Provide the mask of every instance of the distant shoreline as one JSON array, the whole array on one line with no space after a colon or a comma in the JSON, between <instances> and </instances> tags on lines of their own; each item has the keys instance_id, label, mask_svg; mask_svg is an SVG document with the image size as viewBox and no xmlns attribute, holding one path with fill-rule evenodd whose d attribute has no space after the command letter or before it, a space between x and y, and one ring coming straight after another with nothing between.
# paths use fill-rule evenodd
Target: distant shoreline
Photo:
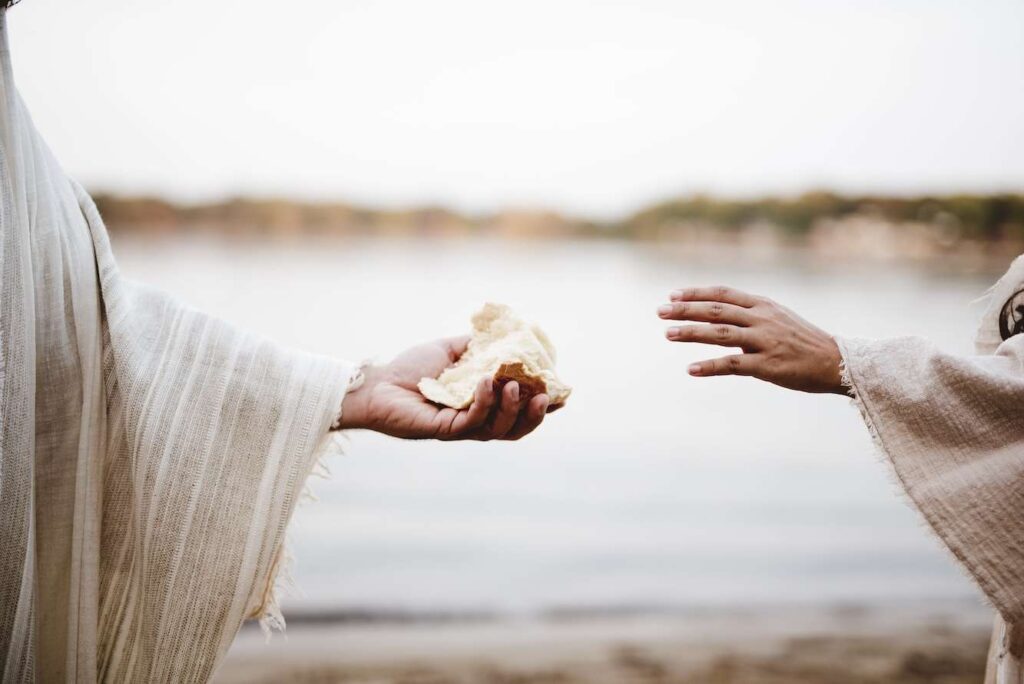
<instances>
[{"instance_id":1,"label":"distant shoreline","mask_svg":"<svg viewBox=\"0 0 1024 684\"><path fill-rule=\"evenodd\" d=\"M361 682L384 684L603 684L646 683L739 684L745 682L769 684L916 684L941 681L945 684L972 684L981 680L991 627L991 612L977 602L920 602L913 605L897 602L869 607L750 606L686 613L593 616L569 621L517 618L475 622L323 624L300 623L291 618L285 637L268 640L258 630L248 629L240 634L214 680L223 684L291 681L323 684Z\"/></svg>"},{"instance_id":2,"label":"distant shoreline","mask_svg":"<svg viewBox=\"0 0 1024 684\"><path fill-rule=\"evenodd\" d=\"M692 620L704 617L730 615L734 616L776 614L794 610L831 615L841 619L856 619L880 611L892 611L913 615L946 611L951 613L988 614L988 609L976 597L891 600L846 600L800 601L780 603L758 602L707 604L615 604L551 605L522 613L493 608L405 608L390 606L318 606L306 605L285 607L284 614L289 626L427 625L493 623L528 620L551 624L583 623L598 620L673 618Z\"/></svg>"},{"instance_id":3,"label":"distant shoreline","mask_svg":"<svg viewBox=\"0 0 1024 684\"><path fill-rule=\"evenodd\" d=\"M215 235L233 239L299 240L340 238L459 239L480 237L519 240L611 239L674 246L705 255L726 254L767 257L798 253L821 258L919 262L940 259L969 265L972 270L984 269L986 263L1001 262L1024 251L1024 194L960 195L911 197L847 196L818 191L796 197L732 200L696 195L650 205L621 220L590 220L541 209L509 209L485 215L464 214L442 207L379 209L334 202L311 203L284 199L241 198L202 204L177 204L158 197L129 197L98 193L95 202L112 233L144 236Z\"/></svg>"}]
</instances>

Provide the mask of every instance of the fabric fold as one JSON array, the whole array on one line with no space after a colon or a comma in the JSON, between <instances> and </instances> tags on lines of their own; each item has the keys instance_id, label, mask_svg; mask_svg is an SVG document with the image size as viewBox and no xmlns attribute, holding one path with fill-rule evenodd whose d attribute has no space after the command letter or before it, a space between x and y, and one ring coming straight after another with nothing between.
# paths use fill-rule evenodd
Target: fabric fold
<instances>
[{"instance_id":1,"label":"fabric fold","mask_svg":"<svg viewBox=\"0 0 1024 684\"><path fill-rule=\"evenodd\" d=\"M0 188L3 203L0 218L0 505L0 673L4 682L61 681L201 682L209 680L244 620L255 616L279 625L274 590L286 529L311 469L331 446L330 428L358 371L354 364L283 348L184 305L165 294L121 277L103 223L90 197L66 176L41 138L14 88L4 9L0 8Z\"/></svg>"},{"instance_id":2,"label":"fabric fold","mask_svg":"<svg viewBox=\"0 0 1024 684\"><path fill-rule=\"evenodd\" d=\"M1004 343L993 356L960 357L943 353L923 339L907 338L871 341L851 339L839 340L849 381L857 403L881 450L891 463L903 490L942 540L976 580L1002 615L1012 620L1024 619L1024 429L1024 337L1016 336Z\"/></svg>"},{"instance_id":3,"label":"fabric fold","mask_svg":"<svg viewBox=\"0 0 1024 684\"><path fill-rule=\"evenodd\" d=\"M974 579L998 613L990 657L988 682L1021 682L1021 660L1024 655L1024 495L1024 335L1013 336L1003 342L999 334L999 319L1003 303L1024 284L1024 262L1019 258L993 288L976 337L976 356L961 356L945 353L924 339L912 337L881 340L837 338L844 364L844 380L871 434L905 494L964 569Z\"/></svg>"}]
</instances>

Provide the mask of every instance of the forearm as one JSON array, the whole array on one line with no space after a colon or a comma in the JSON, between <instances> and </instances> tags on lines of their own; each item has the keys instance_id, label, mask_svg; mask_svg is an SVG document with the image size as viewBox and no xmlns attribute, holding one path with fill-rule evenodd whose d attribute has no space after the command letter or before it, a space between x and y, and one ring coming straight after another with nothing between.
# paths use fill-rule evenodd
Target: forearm
<instances>
[{"instance_id":1,"label":"forearm","mask_svg":"<svg viewBox=\"0 0 1024 684\"><path fill-rule=\"evenodd\" d=\"M839 344L844 361L846 383L866 411L883 424L898 418L902 430L912 434L920 444L927 445L943 438L944 432L935 430L931 417L943 413L957 417L954 426L959 436L973 444L997 449L1002 446L991 427L992 422L1024 421L1024 336L1015 336L1001 345L995 355L963 355L944 352L928 340L912 337L871 340L840 337ZM990 415L996 407L1014 407L1014 416L1006 414L1006 408L1000 408L996 415Z\"/></svg>"},{"instance_id":2,"label":"forearm","mask_svg":"<svg viewBox=\"0 0 1024 684\"><path fill-rule=\"evenodd\" d=\"M1024 620L1024 584L1018 571L1024 561L1024 550L1019 541L1024 531L1024 435L1019 427L1024 423L1024 334L1006 340L992 356L955 355L941 351L926 340L911 337L881 340L839 339L852 392L879 449L891 464L900 484L930 525L979 584L1006 620Z\"/></svg>"}]
</instances>

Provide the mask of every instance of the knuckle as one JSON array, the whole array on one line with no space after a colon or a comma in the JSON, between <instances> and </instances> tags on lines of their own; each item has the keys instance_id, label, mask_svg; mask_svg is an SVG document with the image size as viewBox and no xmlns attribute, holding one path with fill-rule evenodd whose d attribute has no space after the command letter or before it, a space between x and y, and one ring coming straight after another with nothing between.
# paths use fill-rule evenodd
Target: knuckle
<instances>
[{"instance_id":1,"label":"knuckle","mask_svg":"<svg viewBox=\"0 0 1024 684\"><path fill-rule=\"evenodd\" d=\"M716 320L721 318L724 312L725 308L723 304L719 302L715 302L710 305L708 313L709 313L709 317Z\"/></svg>"},{"instance_id":2,"label":"knuckle","mask_svg":"<svg viewBox=\"0 0 1024 684\"><path fill-rule=\"evenodd\" d=\"M683 290L683 298L687 300L691 300L696 299L697 295L697 289L693 287L688 287Z\"/></svg>"},{"instance_id":3,"label":"knuckle","mask_svg":"<svg viewBox=\"0 0 1024 684\"><path fill-rule=\"evenodd\" d=\"M714 328L716 337L720 340L728 340L732 335L732 331L730 327L725 325L721 325Z\"/></svg>"},{"instance_id":4,"label":"knuckle","mask_svg":"<svg viewBox=\"0 0 1024 684\"><path fill-rule=\"evenodd\" d=\"M715 286L715 294L720 298L725 298L729 296L731 292L730 288L726 286Z\"/></svg>"},{"instance_id":5,"label":"knuckle","mask_svg":"<svg viewBox=\"0 0 1024 684\"><path fill-rule=\"evenodd\" d=\"M727 360L730 371L736 373L740 371L741 365L739 356L730 356Z\"/></svg>"}]
</instances>

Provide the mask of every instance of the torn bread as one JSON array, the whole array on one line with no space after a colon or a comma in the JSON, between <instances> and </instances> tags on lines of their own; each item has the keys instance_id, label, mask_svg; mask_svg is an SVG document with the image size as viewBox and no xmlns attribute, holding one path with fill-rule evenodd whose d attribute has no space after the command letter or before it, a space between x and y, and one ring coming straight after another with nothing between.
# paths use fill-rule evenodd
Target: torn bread
<instances>
[{"instance_id":1,"label":"torn bread","mask_svg":"<svg viewBox=\"0 0 1024 684\"><path fill-rule=\"evenodd\" d=\"M559 380L554 373L555 351L547 337L538 327L527 324L504 305L488 303L472 317L473 333L467 349L460 359L437 378L423 378L418 385L420 391L429 401L459 409L466 408L472 403L477 385L483 377L491 377L499 387L514 380L520 384L520 397L528 397L543 393L548 395L552 406L564 403L572 389Z\"/></svg>"}]
</instances>

